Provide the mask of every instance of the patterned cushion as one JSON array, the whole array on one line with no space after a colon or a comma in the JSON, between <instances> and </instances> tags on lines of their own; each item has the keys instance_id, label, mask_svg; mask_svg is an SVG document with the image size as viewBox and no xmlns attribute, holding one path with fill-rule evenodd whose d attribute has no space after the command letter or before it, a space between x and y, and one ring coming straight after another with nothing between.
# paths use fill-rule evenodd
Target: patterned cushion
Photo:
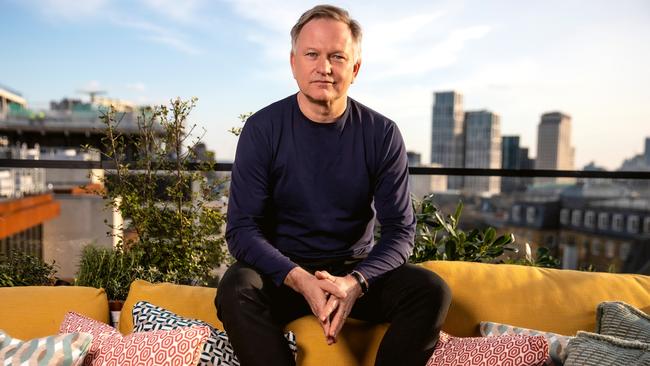
<instances>
[{"instance_id":1,"label":"patterned cushion","mask_svg":"<svg viewBox=\"0 0 650 366\"><path fill-rule=\"evenodd\" d=\"M615 337L579 331L577 336L569 342L567 350L568 356L564 366L580 366L584 365L595 366L627 366L636 365L645 366L650 365L650 343L645 343L637 341L627 341Z\"/></svg>"},{"instance_id":2,"label":"patterned cushion","mask_svg":"<svg viewBox=\"0 0 650 366\"><path fill-rule=\"evenodd\" d=\"M510 366L541 366L548 357L548 344L544 336L510 335L506 335L490 337L483 337L461 338L451 336L441 331L439 341L426 366L462 366L466 365L481 366L495 365Z\"/></svg>"},{"instance_id":3,"label":"patterned cushion","mask_svg":"<svg viewBox=\"0 0 650 366\"><path fill-rule=\"evenodd\" d=\"M61 335L57 335L25 341L21 341L12 337L0 330L0 364L7 366L33 365L73 366L80 365L88 351L93 338L92 335L84 333L73 333Z\"/></svg>"},{"instance_id":4,"label":"patterned cushion","mask_svg":"<svg viewBox=\"0 0 650 366\"><path fill-rule=\"evenodd\" d=\"M158 365L163 364L179 366L183 365L194 366L198 363L201 349L210 332L207 327L194 327L181 328L171 331L162 331L135 333L123 337L115 328L108 325L70 311L65 317L60 329L60 333L81 332L93 334L93 341L83 365L121 365L119 366L153 364Z\"/></svg>"},{"instance_id":5,"label":"patterned cushion","mask_svg":"<svg viewBox=\"0 0 650 366\"><path fill-rule=\"evenodd\" d=\"M549 357L545 364L549 366L554 365L558 366L563 364L566 358L566 348L569 342L573 337L561 335L555 333L539 331L505 324L490 322L480 322L480 332L482 336L514 335L519 334L534 336L544 336L549 344Z\"/></svg>"},{"instance_id":6,"label":"patterned cushion","mask_svg":"<svg viewBox=\"0 0 650 366\"><path fill-rule=\"evenodd\" d=\"M184 318L172 312L145 301L140 301L135 304L132 311L133 315L134 331L137 332L157 330L169 330L176 329L180 327L197 326L208 326L211 332L204 346L199 363L202 366L207 366L212 365L219 366L240 365L225 332L217 329L202 321L198 320ZM293 332L289 332L284 335L287 339L289 347L296 355L297 349L295 336Z\"/></svg>"},{"instance_id":7,"label":"patterned cushion","mask_svg":"<svg viewBox=\"0 0 650 366\"><path fill-rule=\"evenodd\" d=\"M597 316L596 333L621 338L625 340L635 340L647 343L650 343L650 316L630 305L623 302L603 302L598 305L597 312Z\"/></svg>"}]
</instances>

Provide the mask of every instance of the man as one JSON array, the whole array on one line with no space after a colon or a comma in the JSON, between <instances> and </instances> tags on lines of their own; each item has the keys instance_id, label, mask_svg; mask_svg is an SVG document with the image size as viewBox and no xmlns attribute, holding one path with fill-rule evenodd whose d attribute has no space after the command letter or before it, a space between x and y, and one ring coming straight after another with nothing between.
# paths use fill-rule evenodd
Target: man
<instances>
[{"instance_id":1,"label":"man","mask_svg":"<svg viewBox=\"0 0 650 366\"><path fill-rule=\"evenodd\" d=\"M242 365L287 365L295 363L283 336L283 326L294 319L312 313L320 320L327 344L334 343L348 316L374 322L390 322L390 326L381 343L376 360L376 365L424 365L432 352L450 303L450 291L442 279L430 271L406 263L413 246L415 221L409 197L407 160L402 138L394 122L348 97L346 92L360 70L361 27L342 9L322 4L304 13L292 30L291 68L299 89L298 93L268 106L249 118L240 136L232 172L226 238L232 255L238 260L223 276L215 301L217 310ZM373 238L375 212L381 227L381 237L375 245Z\"/></svg>"}]
</instances>

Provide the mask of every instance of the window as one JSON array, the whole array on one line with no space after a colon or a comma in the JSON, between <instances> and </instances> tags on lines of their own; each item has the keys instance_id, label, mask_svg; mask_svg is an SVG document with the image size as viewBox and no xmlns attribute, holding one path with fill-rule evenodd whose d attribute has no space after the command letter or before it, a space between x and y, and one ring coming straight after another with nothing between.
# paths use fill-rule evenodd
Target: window
<instances>
[{"instance_id":1,"label":"window","mask_svg":"<svg viewBox=\"0 0 650 366\"><path fill-rule=\"evenodd\" d=\"M631 248L631 244L629 242L625 242L620 245L619 254L619 256L620 260L625 261L627 258L630 252Z\"/></svg>"},{"instance_id":2,"label":"window","mask_svg":"<svg viewBox=\"0 0 650 366\"><path fill-rule=\"evenodd\" d=\"M536 214L536 208L532 206L531 206L527 208L526 213L526 222L530 224L532 224L535 222Z\"/></svg>"},{"instance_id":3,"label":"window","mask_svg":"<svg viewBox=\"0 0 650 366\"><path fill-rule=\"evenodd\" d=\"M627 229L628 233L635 234L639 232L639 216L635 215L629 215L627 221Z\"/></svg>"},{"instance_id":4,"label":"window","mask_svg":"<svg viewBox=\"0 0 650 366\"><path fill-rule=\"evenodd\" d=\"M601 251L601 246L599 241L595 240L591 243L590 254L590 255L595 256L599 256Z\"/></svg>"},{"instance_id":5,"label":"window","mask_svg":"<svg viewBox=\"0 0 650 366\"><path fill-rule=\"evenodd\" d=\"M596 216L594 211L587 211L585 212L584 223L585 227L592 229L595 228L595 222Z\"/></svg>"},{"instance_id":6,"label":"window","mask_svg":"<svg viewBox=\"0 0 650 366\"><path fill-rule=\"evenodd\" d=\"M650 216L648 216L644 218L643 231L644 233L649 234L650 234Z\"/></svg>"},{"instance_id":7,"label":"window","mask_svg":"<svg viewBox=\"0 0 650 366\"><path fill-rule=\"evenodd\" d=\"M603 230L607 230L609 227L609 217L608 213L599 213L598 216L598 229Z\"/></svg>"},{"instance_id":8,"label":"window","mask_svg":"<svg viewBox=\"0 0 650 366\"><path fill-rule=\"evenodd\" d=\"M514 205L512 208L512 220L516 222L522 221L521 220L521 206L517 205Z\"/></svg>"},{"instance_id":9,"label":"window","mask_svg":"<svg viewBox=\"0 0 650 366\"><path fill-rule=\"evenodd\" d=\"M560 212L560 223L564 225L568 225L569 223L569 209L565 208L562 208Z\"/></svg>"},{"instance_id":10,"label":"window","mask_svg":"<svg viewBox=\"0 0 650 366\"><path fill-rule=\"evenodd\" d=\"M605 255L606 257L611 259L612 258L615 256L616 247L613 241L607 241L605 247Z\"/></svg>"},{"instance_id":11,"label":"window","mask_svg":"<svg viewBox=\"0 0 650 366\"><path fill-rule=\"evenodd\" d=\"M617 231L619 232L623 230L623 215L621 214L614 214L612 217L612 230Z\"/></svg>"},{"instance_id":12,"label":"window","mask_svg":"<svg viewBox=\"0 0 650 366\"><path fill-rule=\"evenodd\" d=\"M573 210L573 211L571 215L571 224L574 226L580 226L582 219L582 211L580 210Z\"/></svg>"}]
</instances>

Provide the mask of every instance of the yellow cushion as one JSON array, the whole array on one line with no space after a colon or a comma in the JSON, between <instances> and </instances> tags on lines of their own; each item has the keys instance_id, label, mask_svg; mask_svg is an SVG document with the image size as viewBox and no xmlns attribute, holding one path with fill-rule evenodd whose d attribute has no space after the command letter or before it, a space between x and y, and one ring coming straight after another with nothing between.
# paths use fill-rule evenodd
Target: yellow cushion
<instances>
[{"instance_id":1,"label":"yellow cushion","mask_svg":"<svg viewBox=\"0 0 650 366\"><path fill-rule=\"evenodd\" d=\"M120 332L124 334L130 334L133 330L133 323L132 310L135 304L139 301L147 301L154 305L164 308L184 317L202 320L219 329L223 329L222 324L216 316L216 310L214 304L214 299L216 295L216 288L178 285L169 283L162 283L154 284L141 280L136 280L131 284L129 292L124 304L120 315L119 328Z\"/></svg>"},{"instance_id":2,"label":"yellow cushion","mask_svg":"<svg viewBox=\"0 0 650 366\"><path fill-rule=\"evenodd\" d=\"M71 286L30 286L28 287L10 287L0 288L0 329L4 330L12 337L22 339L32 339L57 334L66 313L72 311L108 324L109 317L107 296L104 290L89 287Z\"/></svg>"},{"instance_id":3,"label":"yellow cushion","mask_svg":"<svg viewBox=\"0 0 650 366\"><path fill-rule=\"evenodd\" d=\"M448 284L452 290L452 304L443 329L454 336L479 336L479 321L492 321L567 335L574 335L578 330L595 331L596 308L599 303L605 301L624 301L646 312L650 312L650 276L622 274L599 273L550 269L514 265L440 261L431 261L421 264L440 275Z\"/></svg>"}]
</instances>

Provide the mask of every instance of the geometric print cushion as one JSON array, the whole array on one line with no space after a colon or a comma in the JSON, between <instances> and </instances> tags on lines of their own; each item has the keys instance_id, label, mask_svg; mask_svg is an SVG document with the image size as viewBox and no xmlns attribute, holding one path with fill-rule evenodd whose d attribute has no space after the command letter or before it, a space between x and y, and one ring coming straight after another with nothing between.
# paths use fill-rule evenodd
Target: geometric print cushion
<instances>
[{"instance_id":1,"label":"geometric print cushion","mask_svg":"<svg viewBox=\"0 0 650 366\"><path fill-rule=\"evenodd\" d=\"M203 347L199 362L199 366L229 366L234 365L239 366L240 364L235 355L233 349L225 332L215 328L204 322L199 320L184 318L170 311L145 301L138 301L132 309L134 328L134 332L143 332L157 330L169 330L191 326L204 326L210 328L210 334ZM284 334L289 346L295 357L297 353L297 347L295 334L291 332Z\"/></svg>"},{"instance_id":2,"label":"geometric print cushion","mask_svg":"<svg viewBox=\"0 0 650 366\"><path fill-rule=\"evenodd\" d=\"M567 350L568 356L564 366L634 366L632 365L646 366L650 366L650 343L646 343L634 340L631 341L611 336L579 331L576 337L570 341Z\"/></svg>"},{"instance_id":3,"label":"geometric print cushion","mask_svg":"<svg viewBox=\"0 0 650 366\"><path fill-rule=\"evenodd\" d=\"M561 335L556 333L546 332L504 324L491 322L480 322L480 335L485 336L512 335L520 334L534 336L544 336L549 344L549 359L547 359L545 365L550 366L559 366L563 365L567 356L566 349L569 341L575 337Z\"/></svg>"},{"instance_id":4,"label":"geometric print cushion","mask_svg":"<svg viewBox=\"0 0 650 366\"><path fill-rule=\"evenodd\" d=\"M597 318L596 333L612 336L633 341L633 340L650 343L650 316L638 309L624 302L603 302L598 305L597 310Z\"/></svg>"},{"instance_id":5,"label":"geometric print cushion","mask_svg":"<svg viewBox=\"0 0 650 366\"><path fill-rule=\"evenodd\" d=\"M60 333L82 332L92 334L93 338L92 344L83 364L87 365L110 365L120 366L153 365L195 366L198 362L202 347L210 332L207 327L195 327L181 328L171 331L162 331L134 333L123 337L116 329L106 324L70 311L65 317L60 329Z\"/></svg>"},{"instance_id":6,"label":"geometric print cushion","mask_svg":"<svg viewBox=\"0 0 650 366\"><path fill-rule=\"evenodd\" d=\"M80 365L88 351L93 338L92 335L84 333L74 333L62 335L57 335L24 341L12 338L7 334L0 330L0 364L7 366L30 365L41 365L74 366Z\"/></svg>"},{"instance_id":7,"label":"geometric print cushion","mask_svg":"<svg viewBox=\"0 0 650 366\"><path fill-rule=\"evenodd\" d=\"M440 332L439 340L434 349L433 353L426 366L462 366L466 365L483 366L501 365L506 366L541 366L548 357L548 344L544 336L510 335L487 337L480 337L462 338L450 336L444 332Z\"/></svg>"}]
</instances>

